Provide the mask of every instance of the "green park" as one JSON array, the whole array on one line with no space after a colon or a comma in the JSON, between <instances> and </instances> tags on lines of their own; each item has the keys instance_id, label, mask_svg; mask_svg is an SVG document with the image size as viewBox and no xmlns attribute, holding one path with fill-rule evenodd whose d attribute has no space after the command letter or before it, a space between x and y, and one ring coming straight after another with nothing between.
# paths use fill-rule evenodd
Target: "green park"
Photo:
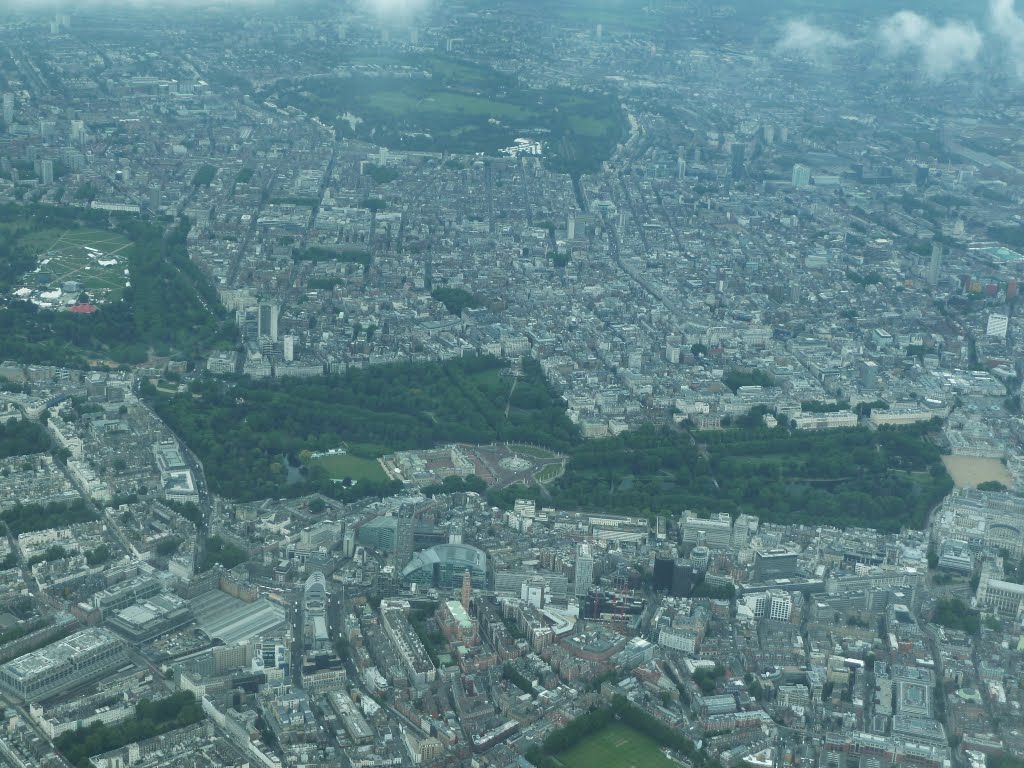
<instances>
[{"instance_id":1,"label":"green park","mask_svg":"<svg viewBox=\"0 0 1024 768\"><path fill-rule=\"evenodd\" d=\"M32 288L48 285L58 286L69 281L80 283L94 303L105 303L119 300L129 284L128 259L132 243L124 234L88 227L66 229L46 229L30 230L13 241L16 248L35 255L36 266L23 277L23 286Z\"/></svg>"},{"instance_id":2,"label":"green park","mask_svg":"<svg viewBox=\"0 0 1024 768\"><path fill-rule=\"evenodd\" d=\"M678 768L678 763L668 758L654 740L642 733L622 723L613 723L589 737L575 746L557 756L557 761L567 768Z\"/></svg>"},{"instance_id":3,"label":"green park","mask_svg":"<svg viewBox=\"0 0 1024 768\"><path fill-rule=\"evenodd\" d=\"M669 768L680 765L679 761L671 759L663 750L667 749L696 768L720 768L720 763L711 759L678 729L668 725L628 702L623 696L615 695L608 706L595 708L571 721L564 727L548 734L543 741L532 745L527 751L526 758L538 768Z\"/></svg>"},{"instance_id":4,"label":"green park","mask_svg":"<svg viewBox=\"0 0 1024 768\"><path fill-rule=\"evenodd\" d=\"M143 363L153 355L196 355L234 334L224 321L214 289L187 256L188 221L151 223L128 217L89 209L0 205L0 294L9 297L0 307L0 358L76 367ZM24 291L71 281L80 283L89 301L100 305L99 311L88 314L40 310L33 302L18 299Z\"/></svg>"},{"instance_id":5,"label":"green park","mask_svg":"<svg viewBox=\"0 0 1024 768\"><path fill-rule=\"evenodd\" d=\"M613 437L584 441L566 414L565 402L546 380L538 362L524 357L521 377L508 376L508 361L481 357L442 362L383 365L314 380L194 382L187 393L169 394L150 389L156 411L194 448L206 465L213 490L238 500L319 492L348 499L392 493L402 484L385 479L375 459L393 451L429 448L456 442L481 444L508 442L544 448L518 447L526 455L543 454L545 449L567 456L565 472L557 466L529 486L517 485L489 491L490 503L508 509L520 497L559 508L637 515L677 515L686 508L702 513L752 514L769 523L875 527L887 531L922 527L929 511L953 486L936 443L937 424L815 431L795 430L783 419L776 428L766 428L759 417L740 418L731 429L699 432L682 425L641 427ZM351 446L346 454L303 462L301 456L342 446ZM283 455L294 466L302 465L302 483L285 477ZM360 481L354 486L332 482L347 478Z\"/></svg>"},{"instance_id":6,"label":"green park","mask_svg":"<svg viewBox=\"0 0 1024 768\"><path fill-rule=\"evenodd\" d=\"M526 87L513 76L478 63L443 54L410 54L387 59L375 54L356 55L348 62L352 70L343 76L322 76L301 80L282 80L259 95L282 106L295 107L317 116L341 135L365 139L395 150L496 154L519 138L540 139L547 145L546 154L555 169L575 174L595 171L624 136L627 121L615 94L593 87L586 90Z\"/></svg>"}]
</instances>

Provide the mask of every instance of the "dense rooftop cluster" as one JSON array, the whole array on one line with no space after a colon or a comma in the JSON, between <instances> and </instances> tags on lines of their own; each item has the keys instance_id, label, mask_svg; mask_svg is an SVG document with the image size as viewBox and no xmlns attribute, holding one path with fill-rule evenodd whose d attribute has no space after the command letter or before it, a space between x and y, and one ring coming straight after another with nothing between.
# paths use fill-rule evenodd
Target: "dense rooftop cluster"
<instances>
[{"instance_id":1,"label":"dense rooftop cluster","mask_svg":"<svg viewBox=\"0 0 1024 768\"><path fill-rule=\"evenodd\" d=\"M91 6L74 15L0 9L0 522L0 691L6 707L0 763L23 766L478 766L536 768L759 765L1003 768L1024 755L1024 471L1019 290L1023 260L1019 81L994 62L1021 22L1010 3L993 4L1005 24L983 53L968 45L938 67L908 29L972 41L968 22L856 17L857 39L792 19L775 41L762 4L476 3L430 6L399 20L360 7L181 11ZM867 43L887 29L888 53Z\"/></svg>"}]
</instances>

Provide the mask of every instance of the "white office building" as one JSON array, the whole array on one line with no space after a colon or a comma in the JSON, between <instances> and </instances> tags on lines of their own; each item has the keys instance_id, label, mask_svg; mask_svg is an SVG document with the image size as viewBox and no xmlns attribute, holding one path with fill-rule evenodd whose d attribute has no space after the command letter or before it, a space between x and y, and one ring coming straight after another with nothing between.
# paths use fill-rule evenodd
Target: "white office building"
<instances>
[{"instance_id":1,"label":"white office building","mask_svg":"<svg viewBox=\"0 0 1024 768\"><path fill-rule=\"evenodd\" d=\"M591 545L587 543L581 543L578 548L575 566L575 586L574 593L577 597L586 596L593 583L594 561Z\"/></svg>"},{"instance_id":2,"label":"white office building","mask_svg":"<svg viewBox=\"0 0 1024 768\"><path fill-rule=\"evenodd\" d=\"M1008 331L1008 315L999 313L991 313L988 318L986 330L986 336L1005 339Z\"/></svg>"},{"instance_id":3,"label":"white office building","mask_svg":"<svg viewBox=\"0 0 1024 768\"><path fill-rule=\"evenodd\" d=\"M792 171L792 183L794 187L805 187L810 185L811 179L811 171L809 167L801 164L794 164Z\"/></svg>"}]
</instances>

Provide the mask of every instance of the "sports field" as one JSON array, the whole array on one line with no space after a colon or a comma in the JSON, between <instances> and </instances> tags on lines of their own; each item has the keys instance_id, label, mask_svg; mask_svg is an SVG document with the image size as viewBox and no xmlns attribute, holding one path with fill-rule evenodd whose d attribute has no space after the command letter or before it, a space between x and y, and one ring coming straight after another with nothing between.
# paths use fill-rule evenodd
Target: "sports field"
<instances>
[{"instance_id":1,"label":"sports field","mask_svg":"<svg viewBox=\"0 0 1024 768\"><path fill-rule=\"evenodd\" d=\"M131 241L118 233L89 228L71 230L47 229L20 236L18 246L36 255L38 266L37 270L25 276L24 286L35 289L43 284L59 288L63 282L74 281L81 283L97 303L119 301L128 282L128 250L132 245Z\"/></svg>"},{"instance_id":2,"label":"sports field","mask_svg":"<svg viewBox=\"0 0 1024 768\"><path fill-rule=\"evenodd\" d=\"M665 756L658 744L645 735L621 723L613 723L602 731L589 737L582 743L558 755L556 759L568 768L679 768L679 764Z\"/></svg>"},{"instance_id":3,"label":"sports field","mask_svg":"<svg viewBox=\"0 0 1024 768\"><path fill-rule=\"evenodd\" d=\"M376 460L364 458L348 454L335 454L311 459L310 464L324 468L332 479L341 479L350 478L356 481L366 481L386 482L389 478Z\"/></svg>"}]
</instances>

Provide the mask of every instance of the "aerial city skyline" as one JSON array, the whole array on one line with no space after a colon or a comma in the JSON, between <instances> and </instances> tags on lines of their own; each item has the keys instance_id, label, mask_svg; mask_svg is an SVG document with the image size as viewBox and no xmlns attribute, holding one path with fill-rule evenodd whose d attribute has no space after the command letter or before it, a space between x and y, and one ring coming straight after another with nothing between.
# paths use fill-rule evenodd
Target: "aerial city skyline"
<instances>
[{"instance_id":1,"label":"aerial city skyline","mask_svg":"<svg viewBox=\"0 0 1024 768\"><path fill-rule=\"evenodd\" d=\"M619 0L164 0L9 0L0 7L0 697L6 713L0 767L209 767L744 768L1014 768L1024 765L1024 423L1021 410L1024 157L1024 8L1013 0L870 2Z\"/></svg>"}]
</instances>

